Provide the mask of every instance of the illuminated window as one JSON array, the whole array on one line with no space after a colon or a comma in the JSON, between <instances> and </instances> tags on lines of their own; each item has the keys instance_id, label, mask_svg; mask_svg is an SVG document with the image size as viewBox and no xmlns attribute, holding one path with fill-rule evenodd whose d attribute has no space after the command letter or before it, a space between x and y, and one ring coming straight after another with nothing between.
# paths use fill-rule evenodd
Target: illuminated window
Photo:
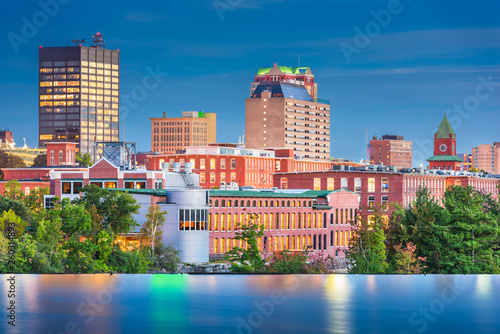
<instances>
[{"instance_id":1,"label":"illuminated window","mask_svg":"<svg viewBox=\"0 0 500 334\"><path fill-rule=\"evenodd\" d=\"M210 173L210 183L215 183L216 181L215 173Z\"/></svg>"},{"instance_id":2,"label":"illuminated window","mask_svg":"<svg viewBox=\"0 0 500 334\"><path fill-rule=\"evenodd\" d=\"M205 169L205 159L200 159L200 169Z\"/></svg>"},{"instance_id":3,"label":"illuminated window","mask_svg":"<svg viewBox=\"0 0 500 334\"><path fill-rule=\"evenodd\" d=\"M223 157L220 161L220 167L221 169L225 169L226 167L226 161Z\"/></svg>"},{"instance_id":4,"label":"illuminated window","mask_svg":"<svg viewBox=\"0 0 500 334\"><path fill-rule=\"evenodd\" d=\"M221 183L225 183L226 181L226 173L221 173L220 176L220 181Z\"/></svg>"},{"instance_id":5,"label":"illuminated window","mask_svg":"<svg viewBox=\"0 0 500 334\"><path fill-rule=\"evenodd\" d=\"M216 160L214 159L210 159L210 169L215 169L216 167Z\"/></svg>"},{"instance_id":6,"label":"illuminated window","mask_svg":"<svg viewBox=\"0 0 500 334\"><path fill-rule=\"evenodd\" d=\"M229 182L236 182L236 173L232 172L234 173L231 173L231 181Z\"/></svg>"},{"instance_id":7,"label":"illuminated window","mask_svg":"<svg viewBox=\"0 0 500 334\"><path fill-rule=\"evenodd\" d=\"M375 179L373 178L368 178L368 192L375 192Z\"/></svg>"},{"instance_id":8,"label":"illuminated window","mask_svg":"<svg viewBox=\"0 0 500 334\"><path fill-rule=\"evenodd\" d=\"M369 208L373 208L375 204L375 196L368 196L368 206Z\"/></svg>"},{"instance_id":9,"label":"illuminated window","mask_svg":"<svg viewBox=\"0 0 500 334\"><path fill-rule=\"evenodd\" d=\"M327 178L327 190L334 190L334 178Z\"/></svg>"},{"instance_id":10,"label":"illuminated window","mask_svg":"<svg viewBox=\"0 0 500 334\"><path fill-rule=\"evenodd\" d=\"M314 188L312 189L317 190L321 190L321 179L319 178L314 178Z\"/></svg>"}]
</instances>

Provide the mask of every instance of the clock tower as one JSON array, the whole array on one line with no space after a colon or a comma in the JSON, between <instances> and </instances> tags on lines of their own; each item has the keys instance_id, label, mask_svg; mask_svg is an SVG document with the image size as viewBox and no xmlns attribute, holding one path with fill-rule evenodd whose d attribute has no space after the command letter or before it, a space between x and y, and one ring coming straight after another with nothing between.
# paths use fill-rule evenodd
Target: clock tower
<instances>
[{"instance_id":1,"label":"clock tower","mask_svg":"<svg viewBox=\"0 0 500 334\"><path fill-rule=\"evenodd\" d=\"M460 170L462 159L456 156L456 136L452 129L450 124L445 114L443 119L437 131L434 136L434 155L430 158L427 159L430 169L453 170Z\"/></svg>"}]
</instances>

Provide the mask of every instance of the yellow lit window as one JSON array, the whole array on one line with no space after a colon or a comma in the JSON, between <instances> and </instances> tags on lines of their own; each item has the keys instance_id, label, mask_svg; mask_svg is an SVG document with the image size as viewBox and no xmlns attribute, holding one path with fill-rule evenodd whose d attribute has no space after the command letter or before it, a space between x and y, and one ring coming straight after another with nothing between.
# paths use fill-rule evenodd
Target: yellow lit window
<instances>
[{"instance_id":1,"label":"yellow lit window","mask_svg":"<svg viewBox=\"0 0 500 334\"><path fill-rule=\"evenodd\" d=\"M216 168L216 164L215 159L210 159L210 169L214 169Z\"/></svg>"}]
</instances>

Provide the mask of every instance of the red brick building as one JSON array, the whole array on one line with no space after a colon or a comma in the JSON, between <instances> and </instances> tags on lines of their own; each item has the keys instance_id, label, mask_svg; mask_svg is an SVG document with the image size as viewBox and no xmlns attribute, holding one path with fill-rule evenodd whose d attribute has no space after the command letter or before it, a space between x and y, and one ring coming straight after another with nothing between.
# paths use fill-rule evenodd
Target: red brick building
<instances>
[{"instance_id":1,"label":"red brick building","mask_svg":"<svg viewBox=\"0 0 500 334\"><path fill-rule=\"evenodd\" d=\"M406 207L416 198L416 193L420 187L426 187L434 198L440 201L448 187L452 185L466 186L471 185L477 190L493 194L494 199L498 199L499 191L497 187L500 180L496 178L479 177L471 175L463 175L424 173L405 173L370 171L323 171L321 172L283 173L277 173L273 175L275 187L279 189L299 189L330 190L347 189L361 195L361 207L367 207L375 204L384 205L391 203L399 203Z\"/></svg>"},{"instance_id":2,"label":"red brick building","mask_svg":"<svg viewBox=\"0 0 500 334\"><path fill-rule=\"evenodd\" d=\"M272 174L276 172L315 171L327 170L332 168L332 163L328 162L297 160L293 158L293 149L253 150L223 146L205 146L203 147L188 147L185 154L161 155L149 155L137 158L145 163L147 170L161 170L161 164L168 161L171 167L175 161L181 163L182 168L186 162L191 162L195 173L200 174L200 185L207 189L220 186L224 184L236 183L240 186L251 186L261 189L269 189L273 187Z\"/></svg>"},{"instance_id":3,"label":"red brick building","mask_svg":"<svg viewBox=\"0 0 500 334\"><path fill-rule=\"evenodd\" d=\"M412 142L403 140L403 136L384 135L380 138L374 137L370 142L370 159L375 165L394 166L402 168L412 168Z\"/></svg>"},{"instance_id":4,"label":"red brick building","mask_svg":"<svg viewBox=\"0 0 500 334\"><path fill-rule=\"evenodd\" d=\"M352 235L350 222L354 220L359 208L359 195L348 190L326 191L297 191L293 193L266 191L236 191L210 190L209 224L210 238L210 254L223 254L236 246L245 247L244 243L234 239L239 224L248 222L251 214L257 214L257 223L264 225L264 236L258 240L259 249L264 253L270 253L281 250L302 250L308 248L322 251L332 256L344 257L349 240Z\"/></svg>"}]
</instances>

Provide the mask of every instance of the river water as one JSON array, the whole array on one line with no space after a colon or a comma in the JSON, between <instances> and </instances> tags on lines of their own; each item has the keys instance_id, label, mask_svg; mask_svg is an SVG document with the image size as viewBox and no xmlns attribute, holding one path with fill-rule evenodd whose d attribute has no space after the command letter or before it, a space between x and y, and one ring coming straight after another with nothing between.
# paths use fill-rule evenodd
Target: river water
<instances>
[{"instance_id":1,"label":"river water","mask_svg":"<svg viewBox=\"0 0 500 334\"><path fill-rule=\"evenodd\" d=\"M15 298L7 297L12 281L6 281L12 275L0 275L2 280L1 304L2 312L0 333L228 333L407 333L500 333L500 275L436 275L418 276L386 275L116 275L15 275ZM7 307L13 299L15 303L15 327L9 324Z\"/></svg>"}]
</instances>

